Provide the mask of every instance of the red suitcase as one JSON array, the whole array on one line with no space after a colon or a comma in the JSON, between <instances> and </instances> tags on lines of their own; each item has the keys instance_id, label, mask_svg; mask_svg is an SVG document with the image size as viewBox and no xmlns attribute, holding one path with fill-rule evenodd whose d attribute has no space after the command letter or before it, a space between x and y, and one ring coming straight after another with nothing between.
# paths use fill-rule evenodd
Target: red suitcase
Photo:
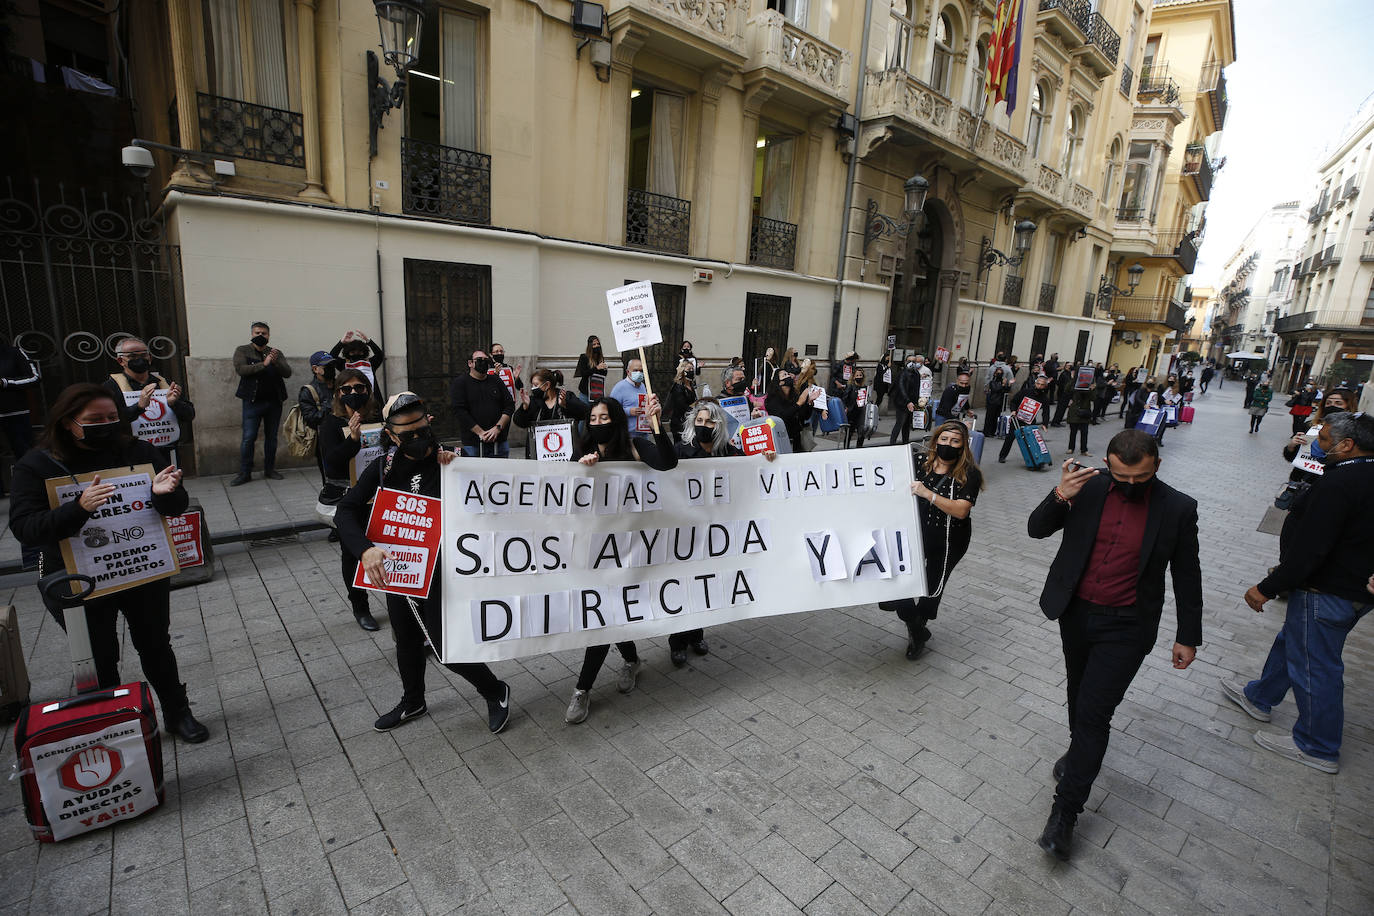
<instances>
[{"instance_id":1,"label":"red suitcase","mask_svg":"<svg viewBox=\"0 0 1374 916\"><path fill-rule=\"evenodd\" d=\"M1188 405L1181 408L1179 414L1179 418L1180 422L1190 424L1194 421L1195 409L1192 405Z\"/></svg>"},{"instance_id":2,"label":"red suitcase","mask_svg":"<svg viewBox=\"0 0 1374 916\"><path fill-rule=\"evenodd\" d=\"M81 596L66 595L71 577L53 577L48 594L67 608L65 616L76 675L77 695L64 700L30 705L21 714L15 728L14 743L18 753L26 817L35 837L42 842L58 841L144 814L158 807L164 798L162 749L152 692L146 683L133 683L99 691Z\"/></svg>"}]
</instances>

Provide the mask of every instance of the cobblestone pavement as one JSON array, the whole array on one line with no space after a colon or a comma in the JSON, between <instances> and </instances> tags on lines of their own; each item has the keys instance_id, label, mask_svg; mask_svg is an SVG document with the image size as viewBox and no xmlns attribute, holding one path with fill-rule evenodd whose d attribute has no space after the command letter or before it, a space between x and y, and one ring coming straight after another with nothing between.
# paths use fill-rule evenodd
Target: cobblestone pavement
<instances>
[{"instance_id":1,"label":"cobblestone pavement","mask_svg":"<svg viewBox=\"0 0 1374 916\"><path fill-rule=\"evenodd\" d=\"M1024 518L1058 477L986 455L989 487L974 512L975 545L956 573L926 656L906 662L900 622L871 606L757 620L711 630L712 654L675 671L662 639L640 643L647 666L636 691L623 697L603 674L586 725L562 724L578 652L498 664L518 707L505 734L488 734L483 703L463 681L431 669L430 716L386 735L370 725L399 695L387 628L372 636L355 627L338 583L337 548L316 535L279 547L221 548L214 582L173 594L174 638L197 713L212 730L212 741L195 747L166 740L167 806L146 818L59 844L39 847L26 832L16 780L0 788L0 913L448 913L1037 913L1368 913L1374 905L1374 627L1357 628L1347 647L1346 741L1340 774L1333 777L1272 757L1252 744L1253 723L1220 696L1218 677L1256 673L1282 616L1249 612L1240 596L1276 559L1277 539L1255 529L1286 473L1278 454L1289 420L1277 411L1258 436L1248 436L1237 384L1199 399L1197 426L1168 432L1161 476L1201 501L1207 641L1190 671L1170 669L1171 606L1157 647L1119 710L1105 767L1078 829L1074 861L1057 865L1033 845L1053 796L1049 766L1066 745L1062 660L1056 628L1042 618L1035 600L1057 541L1031 542ZM69 692L65 643L25 579L7 579L0 600L18 603L36 698ZM1099 459L1115 423L1091 429ZM1291 701L1275 710L1276 727L1292 725ZM1048 441L1061 458L1067 430L1051 430ZM131 648L124 674L137 675Z\"/></svg>"}]
</instances>

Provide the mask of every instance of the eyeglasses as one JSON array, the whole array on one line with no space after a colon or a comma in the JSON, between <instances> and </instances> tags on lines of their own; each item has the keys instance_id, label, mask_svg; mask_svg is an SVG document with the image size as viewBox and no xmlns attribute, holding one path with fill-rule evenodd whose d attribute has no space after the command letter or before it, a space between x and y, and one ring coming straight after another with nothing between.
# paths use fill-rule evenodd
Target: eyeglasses
<instances>
[{"instance_id":1,"label":"eyeglasses","mask_svg":"<svg viewBox=\"0 0 1374 916\"><path fill-rule=\"evenodd\" d=\"M364 394L369 393L370 389L365 385L360 384L356 385L348 385L340 386L337 390L341 393L360 393Z\"/></svg>"},{"instance_id":2,"label":"eyeglasses","mask_svg":"<svg viewBox=\"0 0 1374 916\"><path fill-rule=\"evenodd\" d=\"M139 351L125 351L119 354L121 358L133 359L134 358L147 358L151 355L148 350L141 350Z\"/></svg>"},{"instance_id":3,"label":"eyeglasses","mask_svg":"<svg viewBox=\"0 0 1374 916\"><path fill-rule=\"evenodd\" d=\"M400 432L392 431L394 435L401 444L408 442L426 435L431 431L427 424L426 426Z\"/></svg>"}]
</instances>

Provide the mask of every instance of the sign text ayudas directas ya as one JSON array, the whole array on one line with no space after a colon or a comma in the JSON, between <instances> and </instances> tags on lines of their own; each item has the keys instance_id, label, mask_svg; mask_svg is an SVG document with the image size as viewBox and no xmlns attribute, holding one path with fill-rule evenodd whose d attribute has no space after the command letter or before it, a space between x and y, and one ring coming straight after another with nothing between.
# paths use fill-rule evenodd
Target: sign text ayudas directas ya
<instances>
[{"instance_id":1,"label":"sign text ayudas directas ya","mask_svg":"<svg viewBox=\"0 0 1374 916\"><path fill-rule=\"evenodd\" d=\"M696 460L664 473L633 463L571 464L466 458L443 469L443 659L449 662L498 660L657 635L753 617L826 609L925 594L924 563L912 496L910 450L892 447L821 457L815 454Z\"/></svg>"}]
</instances>

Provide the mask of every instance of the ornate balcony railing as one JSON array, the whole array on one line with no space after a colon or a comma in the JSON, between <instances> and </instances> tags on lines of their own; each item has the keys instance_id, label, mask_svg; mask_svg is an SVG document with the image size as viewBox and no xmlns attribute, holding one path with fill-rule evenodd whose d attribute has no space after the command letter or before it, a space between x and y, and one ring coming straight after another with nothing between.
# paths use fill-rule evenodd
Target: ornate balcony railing
<instances>
[{"instance_id":1,"label":"ornate balcony railing","mask_svg":"<svg viewBox=\"0 0 1374 916\"><path fill-rule=\"evenodd\" d=\"M1142 68L1136 94L1138 100L1146 103L1172 105L1178 102L1180 91L1178 83L1169 75L1169 66L1167 62L1154 62L1150 66Z\"/></svg>"},{"instance_id":2,"label":"ornate balcony railing","mask_svg":"<svg viewBox=\"0 0 1374 916\"><path fill-rule=\"evenodd\" d=\"M1182 330L1186 323L1186 311L1181 304L1168 297L1116 297L1111 302L1111 313L1118 322L1161 324L1172 330Z\"/></svg>"},{"instance_id":3,"label":"ornate balcony railing","mask_svg":"<svg viewBox=\"0 0 1374 916\"><path fill-rule=\"evenodd\" d=\"M1120 207L1117 211L1116 220L1119 222L1138 222L1145 220L1145 208L1141 207Z\"/></svg>"},{"instance_id":4,"label":"ornate balcony railing","mask_svg":"<svg viewBox=\"0 0 1374 916\"><path fill-rule=\"evenodd\" d=\"M627 193L626 216L626 245L680 254L688 253L691 202L638 189L628 189Z\"/></svg>"},{"instance_id":5,"label":"ornate balcony railing","mask_svg":"<svg viewBox=\"0 0 1374 916\"><path fill-rule=\"evenodd\" d=\"M1158 233L1154 254L1159 257L1170 257L1176 259L1185 274L1192 274L1195 267L1198 253L1196 234L1192 232L1169 231Z\"/></svg>"},{"instance_id":6,"label":"ornate balcony railing","mask_svg":"<svg viewBox=\"0 0 1374 916\"><path fill-rule=\"evenodd\" d=\"M1121 94L1129 98L1131 93L1133 78L1133 72L1131 67L1127 64L1123 63L1121 67L1121 78L1119 86Z\"/></svg>"},{"instance_id":7,"label":"ornate balcony railing","mask_svg":"<svg viewBox=\"0 0 1374 916\"><path fill-rule=\"evenodd\" d=\"M305 167L303 120L302 114L197 92L201 147L203 151L298 168Z\"/></svg>"},{"instance_id":8,"label":"ornate balcony railing","mask_svg":"<svg viewBox=\"0 0 1374 916\"><path fill-rule=\"evenodd\" d=\"M786 19L782 14L774 10L764 10L749 23L751 54L748 70L767 67L793 78L836 100L848 101L849 94L852 54L847 50L829 45Z\"/></svg>"},{"instance_id":9,"label":"ornate balcony railing","mask_svg":"<svg viewBox=\"0 0 1374 916\"><path fill-rule=\"evenodd\" d=\"M1058 171L1042 163L1038 168L1036 186L1051 197L1058 197L1062 176Z\"/></svg>"},{"instance_id":10,"label":"ornate balcony railing","mask_svg":"<svg viewBox=\"0 0 1374 916\"><path fill-rule=\"evenodd\" d=\"M1089 291L1084 294L1082 317L1089 318L1093 317L1097 306L1097 295L1093 292Z\"/></svg>"},{"instance_id":11,"label":"ornate balcony railing","mask_svg":"<svg viewBox=\"0 0 1374 916\"><path fill-rule=\"evenodd\" d=\"M1055 309L1055 303L1057 296L1057 285L1052 283L1042 282L1037 303L1037 310L1043 312L1053 312Z\"/></svg>"},{"instance_id":12,"label":"ornate balcony railing","mask_svg":"<svg viewBox=\"0 0 1374 916\"><path fill-rule=\"evenodd\" d=\"M1360 262L1366 262L1374 261L1374 241L1364 241L1360 256Z\"/></svg>"},{"instance_id":13,"label":"ornate balcony railing","mask_svg":"<svg viewBox=\"0 0 1374 916\"><path fill-rule=\"evenodd\" d=\"M1201 200L1209 200L1213 181L1213 168L1205 147L1199 143L1186 146L1182 174L1193 178L1196 190Z\"/></svg>"},{"instance_id":14,"label":"ornate balcony railing","mask_svg":"<svg viewBox=\"0 0 1374 916\"><path fill-rule=\"evenodd\" d=\"M491 157L485 154L402 137L402 211L407 214L486 225L491 223L491 184L490 177Z\"/></svg>"},{"instance_id":15,"label":"ornate balcony railing","mask_svg":"<svg viewBox=\"0 0 1374 916\"><path fill-rule=\"evenodd\" d=\"M1093 13L1091 0L1039 0L1039 12L1045 12L1060 11L1069 22L1086 38L1091 25L1091 18Z\"/></svg>"},{"instance_id":16,"label":"ornate balcony railing","mask_svg":"<svg viewBox=\"0 0 1374 916\"><path fill-rule=\"evenodd\" d=\"M1223 129L1228 105L1225 74L1219 60L1211 60L1205 64L1199 77L1198 92L1206 96L1212 113L1215 129Z\"/></svg>"},{"instance_id":17,"label":"ornate balcony railing","mask_svg":"<svg viewBox=\"0 0 1374 916\"><path fill-rule=\"evenodd\" d=\"M1282 317L1277 319L1274 325L1274 330L1276 334L1290 333L1303 330L1307 324L1315 323L1316 310Z\"/></svg>"},{"instance_id":18,"label":"ornate balcony railing","mask_svg":"<svg viewBox=\"0 0 1374 916\"><path fill-rule=\"evenodd\" d=\"M761 266L790 270L794 268L797 233L798 225L755 215L751 228L749 253L750 263Z\"/></svg>"},{"instance_id":19,"label":"ornate balcony railing","mask_svg":"<svg viewBox=\"0 0 1374 916\"><path fill-rule=\"evenodd\" d=\"M1087 214L1091 214L1096 194L1089 188L1081 184L1073 183L1068 186L1065 197L1066 201L1072 208Z\"/></svg>"},{"instance_id":20,"label":"ornate balcony railing","mask_svg":"<svg viewBox=\"0 0 1374 916\"><path fill-rule=\"evenodd\" d=\"M1004 282L1002 305L1009 307L1021 307L1023 281L1020 276L1008 275Z\"/></svg>"},{"instance_id":21,"label":"ornate balcony railing","mask_svg":"<svg viewBox=\"0 0 1374 916\"><path fill-rule=\"evenodd\" d=\"M1091 17L1088 35L1090 42L1098 46L1109 60L1114 67L1118 60L1120 45L1120 36L1100 13L1094 12Z\"/></svg>"}]
</instances>

